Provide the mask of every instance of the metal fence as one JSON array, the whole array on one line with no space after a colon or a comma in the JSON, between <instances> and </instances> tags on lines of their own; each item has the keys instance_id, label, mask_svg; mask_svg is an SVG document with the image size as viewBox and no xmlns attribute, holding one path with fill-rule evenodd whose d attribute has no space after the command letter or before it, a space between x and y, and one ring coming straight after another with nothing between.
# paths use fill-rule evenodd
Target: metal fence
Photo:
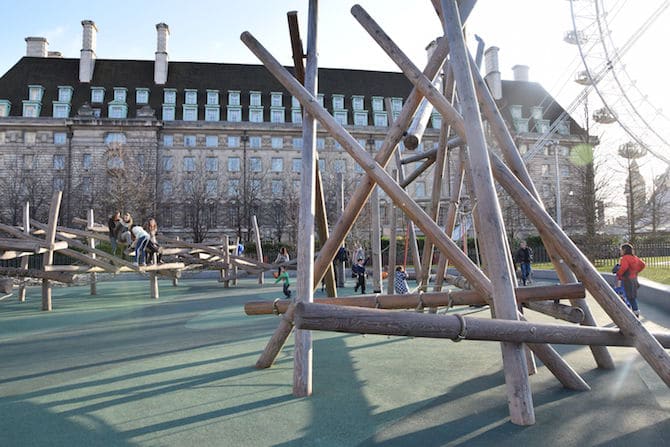
<instances>
[{"instance_id":1,"label":"metal fence","mask_svg":"<svg viewBox=\"0 0 670 447\"><path fill-rule=\"evenodd\" d=\"M647 266L670 269L670 243L651 243L647 244L635 244L635 254L644 260ZM596 267L601 267L605 266L612 267L620 261L620 244L598 244L596 245L578 247L589 257ZM539 263L551 262L544 246L532 246L533 252L533 263Z\"/></svg>"}]
</instances>

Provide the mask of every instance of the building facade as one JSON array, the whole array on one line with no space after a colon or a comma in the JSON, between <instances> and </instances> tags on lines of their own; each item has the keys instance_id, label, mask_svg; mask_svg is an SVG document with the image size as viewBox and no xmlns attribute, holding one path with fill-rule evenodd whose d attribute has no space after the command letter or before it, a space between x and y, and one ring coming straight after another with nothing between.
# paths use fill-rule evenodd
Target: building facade
<instances>
[{"instance_id":1,"label":"building facade","mask_svg":"<svg viewBox=\"0 0 670 447\"><path fill-rule=\"evenodd\" d=\"M257 215L264 237L278 241L296 237L302 141L302 111L299 103L260 65L220 64L167 61L168 25L157 24L157 49L154 61L96 59L97 30L93 21L83 21L83 41L80 59L62 58L59 53L49 52L46 38L26 37L27 52L0 80L0 173L5 193L0 200L3 221L19 223L22 205L29 200L37 217L45 214L52 190L64 190L62 218L67 222L93 208L99 222L115 209L128 210L142 220L156 215L164 232L196 239L238 235L248 240L252 217ZM487 51L487 81L523 155L540 137L555 127L554 141L528 160L528 169L547 205L553 197L565 197L559 209L568 210L575 175L571 148L585 141L585 134L539 84L529 82L523 67L513 81L501 81L497 69L497 48ZM370 152L378 151L389 128L389 115L397 117L412 86L401 73L321 68L319 72L319 102ZM319 127L316 144L330 220L337 218L336 196L343 183L345 201L363 171L339 144ZM406 188L415 199L428 203L432 190L432 177L429 169ZM434 112L417 152L437 149L441 117ZM382 194L382 225L389 225L391 202ZM528 222L514 216L518 232L530 231ZM410 172L420 164L419 160L404 167ZM443 194L446 198L451 182L444 182ZM390 98L391 111L386 111L385 98ZM573 224L564 217L564 227Z\"/></svg>"}]
</instances>

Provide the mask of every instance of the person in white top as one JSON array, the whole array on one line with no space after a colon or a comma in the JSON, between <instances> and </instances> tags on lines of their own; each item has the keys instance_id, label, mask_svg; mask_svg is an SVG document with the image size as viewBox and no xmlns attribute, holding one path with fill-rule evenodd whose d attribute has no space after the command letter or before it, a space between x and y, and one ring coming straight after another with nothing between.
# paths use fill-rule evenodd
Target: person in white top
<instances>
[{"instance_id":1,"label":"person in white top","mask_svg":"<svg viewBox=\"0 0 670 447\"><path fill-rule=\"evenodd\" d=\"M135 249L135 265L139 265L146 266L146 254L145 250L150 238L149 232L145 231L143 227L139 225L136 225L131 228L131 232Z\"/></svg>"}]
</instances>

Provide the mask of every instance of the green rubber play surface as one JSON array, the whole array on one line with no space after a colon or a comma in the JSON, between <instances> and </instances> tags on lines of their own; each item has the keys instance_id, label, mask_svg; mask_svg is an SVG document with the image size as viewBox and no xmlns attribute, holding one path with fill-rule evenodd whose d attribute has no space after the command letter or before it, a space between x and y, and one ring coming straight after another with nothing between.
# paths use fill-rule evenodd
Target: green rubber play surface
<instances>
[{"instance_id":1,"label":"green rubber play surface","mask_svg":"<svg viewBox=\"0 0 670 447\"><path fill-rule=\"evenodd\" d=\"M53 289L53 312L41 312L41 288L29 288L27 303L16 303L16 296L0 301L0 446L432 446L670 446L670 391L632 348L609 348L617 367L611 371L597 370L588 347L554 346L593 389L588 392L566 391L542 364L531 378L537 423L523 428L510 423L499 343L442 340L314 332L313 396L298 399L292 395L293 339L292 335L272 368L258 371L254 366L279 321L275 315L246 317L243 310L245 301L281 298L281 288L267 280L263 289L251 278L227 290L214 279L182 280L178 288L161 279L159 300L150 300L148 281L116 280L99 283L97 296L90 296L88 285ZM643 321L653 331L668 331L670 316L648 307L642 309ZM465 308L451 310L489 318L488 308ZM608 319L589 301L598 322L606 326ZM555 321L528 311L532 321ZM351 279L340 295L353 292Z\"/></svg>"}]
</instances>

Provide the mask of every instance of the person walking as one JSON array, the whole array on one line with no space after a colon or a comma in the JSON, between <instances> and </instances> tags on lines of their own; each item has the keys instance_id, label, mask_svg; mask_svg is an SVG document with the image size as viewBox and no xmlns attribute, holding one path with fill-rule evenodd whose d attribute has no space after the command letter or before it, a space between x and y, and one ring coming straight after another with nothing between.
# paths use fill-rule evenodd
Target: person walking
<instances>
[{"instance_id":1,"label":"person walking","mask_svg":"<svg viewBox=\"0 0 670 447\"><path fill-rule=\"evenodd\" d=\"M620 252L621 258L619 263L620 267L616 273L617 283L618 287L622 285L631 308L636 317L640 316L637 300L637 291L639 287L638 275L646 266L645 262L636 256L632 244L626 243L620 246Z\"/></svg>"},{"instance_id":2,"label":"person walking","mask_svg":"<svg viewBox=\"0 0 670 447\"><path fill-rule=\"evenodd\" d=\"M291 299L291 292L289 289L290 285L290 281L288 273L284 266L279 266L279 274L275 280L275 284L283 280L283 293L285 299Z\"/></svg>"},{"instance_id":3,"label":"person walking","mask_svg":"<svg viewBox=\"0 0 670 447\"><path fill-rule=\"evenodd\" d=\"M279 252L274 262L276 264L283 264L288 263L290 260L288 249L284 246L285 247L281 247ZM277 275L281 275L281 265L278 269Z\"/></svg>"},{"instance_id":4,"label":"person walking","mask_svg":"<svg viewBox=\"0 0 670 447\"><path fill-rule=\"evenodd\" d=\"M531 248L527 246L526 240L520 241L520 246L516 253L515 257L517 262L520 265L522 282L524 286L530 283L531 267L533 252Z\"/></svg>"},{"instance_id":5,"label":"person walking","mask_svg":"<svg viewBox=\"0 0 670 447\"><path fill-rule=\"evenodd\" d=\"M361 293L365 295L366 286L365 281L366 275L366 271L363 258L358 258L357 263L352 266L352 271L353 275L357 278L357 282L353 291L357 292L359 287L361 288Z\"/></svg>"},{"instance_id":6,"label":"person walking","mask_svg":"<svg viewBox=\"0 0 670 447\"><path fill-rule=\"evenodd\" d=\"M408 294L409 290L407 280L407 274L403 266L397 266L395 270L394 285L394 289L396 294Z\"/></svg>"}]
</instances>

